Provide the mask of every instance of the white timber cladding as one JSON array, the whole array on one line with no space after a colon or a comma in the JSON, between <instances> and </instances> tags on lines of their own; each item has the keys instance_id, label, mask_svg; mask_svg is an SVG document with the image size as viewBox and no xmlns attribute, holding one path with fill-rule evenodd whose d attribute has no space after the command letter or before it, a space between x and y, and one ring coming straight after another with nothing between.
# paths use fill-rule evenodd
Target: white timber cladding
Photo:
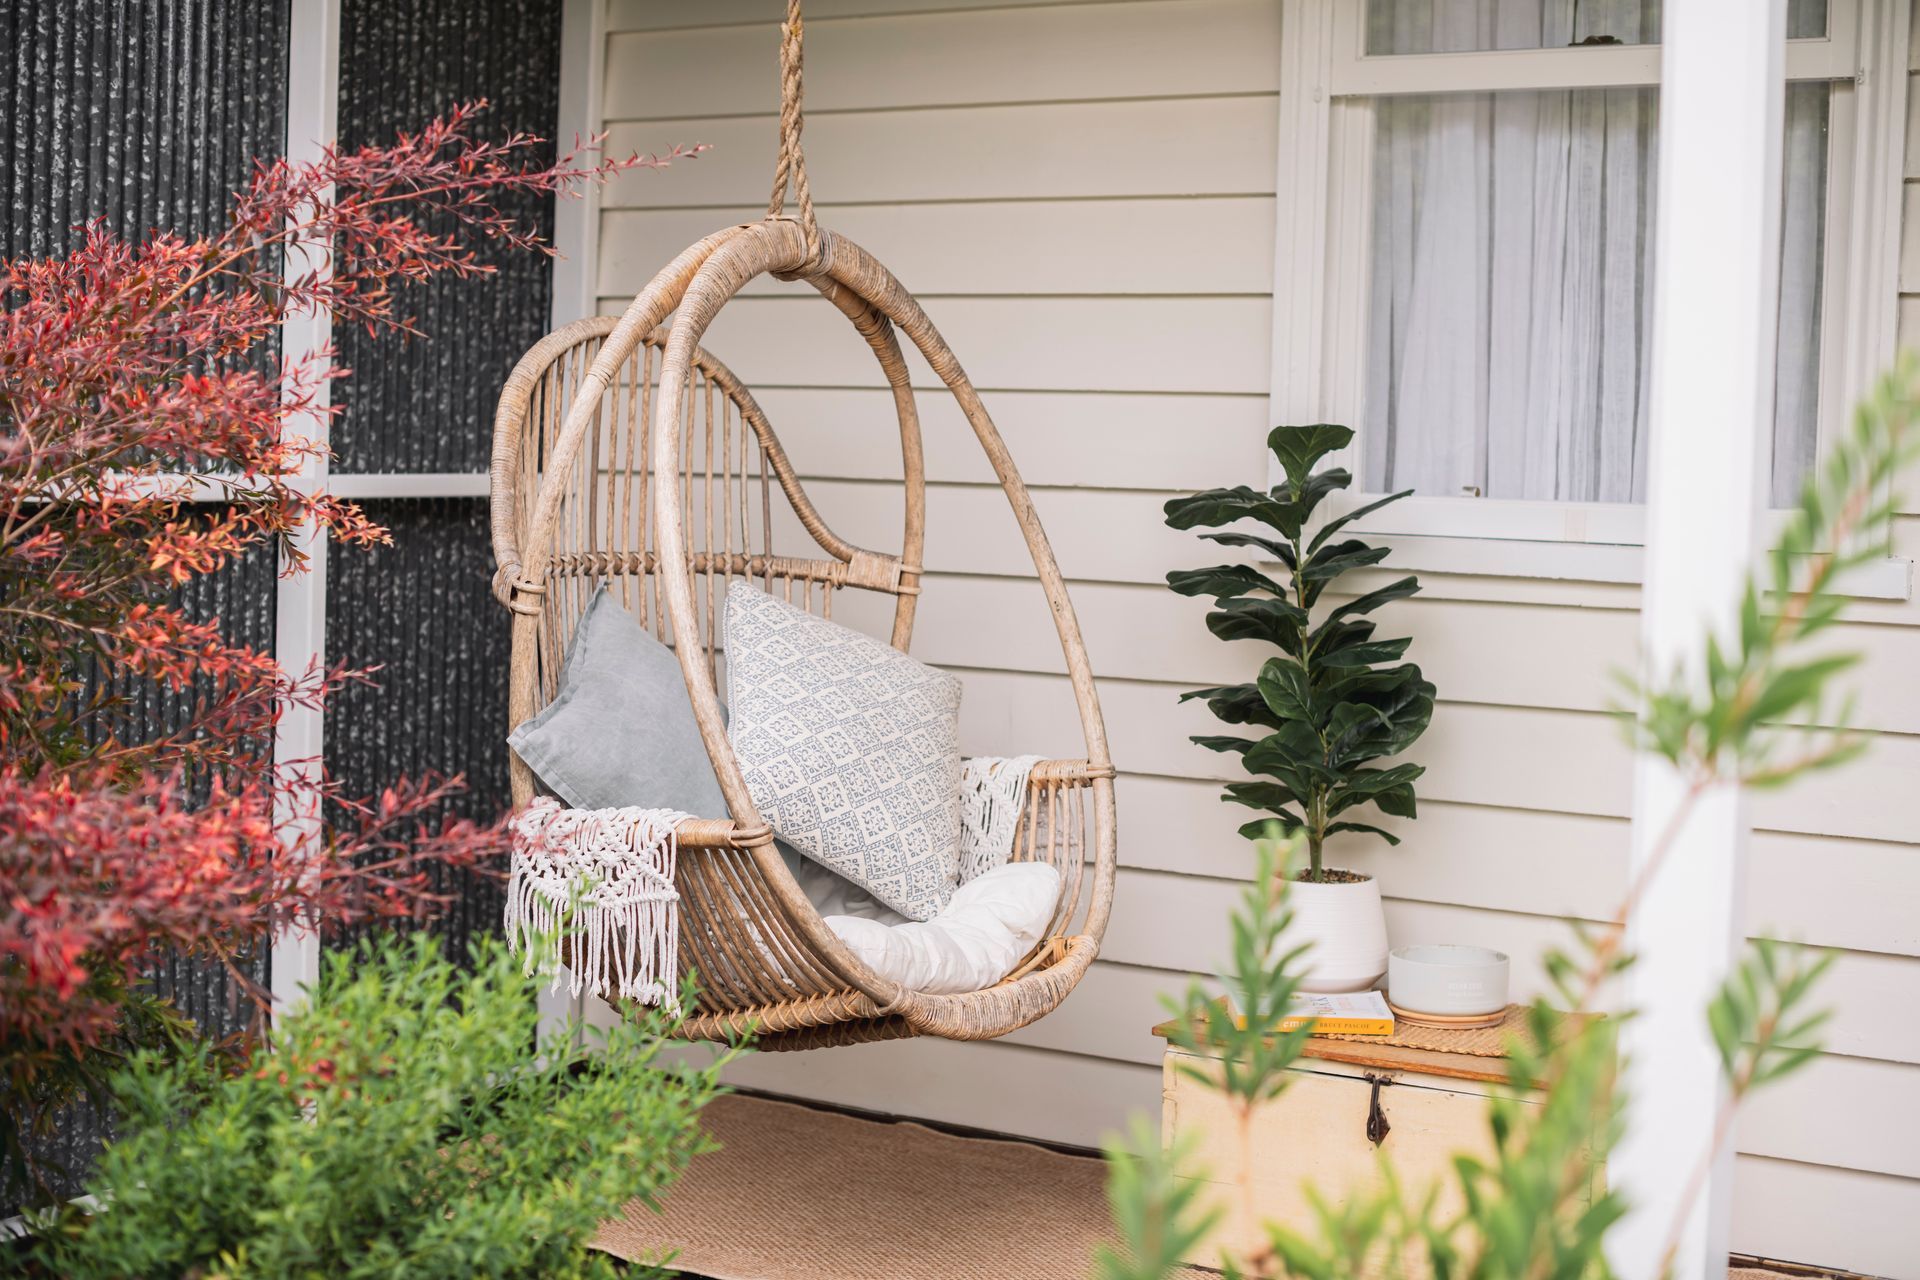
<instances>
[{"instance_id":1,"label":"white timber cladding","mask_svg":"<svg viewBox=\"0 0 1920 1280\"><path fill-rule=\"evenodd\" d=\"M1280 87L1298 52L1283 46L1279 0L1175 0L1034 4L953 0L808 0L806 147L820 218L889 262L951 341L1012 447L1071 584L1119 765L1120 880L1103 957L1057 1013L999 1043L913 1041L747 1059L732 1070L739 1083L840 1103L1088 1145L1159 1100L1159 999L1224 958L1224 921L1250 865L1235 811L1215 798L1231 763L1187 743L1213 723L1181 690L1251 676L1262 654L1208 636L1202 606L1165 590L1164 574L1222 553L1160 523L1165 499L1206 485L1263 482L1270 393L1295 341L1275 339L1275 225L1310 177L1281 146ZM1894 1277L1920 1277L1920 1023L1920 825L1907 798L1920 771L1920 610L1899 589L1860 602L1832 642L1864 651L1862 720L1876 735L1867 759L1791 792L1755 796L1744 931L1840 949L1827 992L1839 1007L1824 1056L1750 1109L1739 1127L1731 1242L1734 1250ZM1541 949L1566 937L1563 917L1601 918L1615 906L1626 877L1632 762L1609 715L1612 670L1632 664L1639 634L1637 571L1588 580L1492 540L1484 561L1420 566L1424 592L1380 615L1440 688L1440 705L1414 756L1429 769L1402 845L1345 844L1340 858L1382 878L1394 943L1467 940L1508 950L1523 994L1538 988ZM598 308L617 312L663 260L700 234L763 212L773 157L777 0L614 0L606 7L602 113L618 150L715 143L698 162L613 183L599 207ZM1078 731L1056 640L1009 511L963 421L917 359L929 478L928 568L912 651L964 677L962 744L967 753L1077 752ZM898 451L887 395L863 342L809 290L760 280L721 313L707 344L754 388L829 522L851 540L885 548L899 534ZM1901 270L1865 280L1853 303L1901 320L1920 339L1920 225L1907 218ZM1892 554L1920 554L1920 503L1907 499ZM835 619L878 627L881 607L842 592ZM1920 184L1920 145L1905 131L1906 174ZM1903 146L1900 127L1881 125L1881 146ZM1421 539L1393 539L1402 563Z\"/></svg>"}]
</instances>

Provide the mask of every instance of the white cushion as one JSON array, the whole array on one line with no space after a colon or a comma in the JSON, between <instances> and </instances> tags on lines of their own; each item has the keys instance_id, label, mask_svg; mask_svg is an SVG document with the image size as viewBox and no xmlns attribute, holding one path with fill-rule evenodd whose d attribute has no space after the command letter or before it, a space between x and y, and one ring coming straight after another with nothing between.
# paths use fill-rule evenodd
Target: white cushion
<instances>
[{"instance_id":1,"label":"white cushion","mask_svg":"<svg viewBox=\"0 0 1920 1280\"><path fill-rule=\"evenodd\" d=\"M777 842L782 857L803 893L821 916L852 916L889 925L905 923L908 918L884 904L861 887L800 854L783 842Z\"/></svg>"},{"instance_id":2,"label":"white cushion","mask_svg":"<svg viewBox=\"0 0 1920 1280\"><path fill-rule=\"evenodd\" d=\"M869 636L820 619L736 579L728 591L725 618L730 739L755 806L777 833L807 857L852 881L912 920L928 920L946 905L956 885L960 824L959 681Z\"/></svg>"},{"instance_id":3,"label":"white cushion","mask_svg":"<svg viewBox=\"0 0 1920 1280\"><path fill-rule=\"evenodd\" d=\"M855 954L878 974L924 994L956 994L986 989L1004 978L1040 940L1060 896L1060 874L1045 862L1014 862L989 870L956 890L946 908L930 921L888 925L875 920L846 916L829 916L825 922Z\"/></svg>"}]
</instances>

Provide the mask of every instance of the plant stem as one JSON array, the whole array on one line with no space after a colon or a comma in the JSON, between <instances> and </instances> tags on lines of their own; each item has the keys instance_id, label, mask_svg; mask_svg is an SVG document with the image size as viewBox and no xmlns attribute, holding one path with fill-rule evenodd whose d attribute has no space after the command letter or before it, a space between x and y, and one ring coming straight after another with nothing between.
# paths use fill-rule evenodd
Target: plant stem
<instances>
[{"instance_id":1,"label":"plant stem","mask_svg":"<svg viewBox=\"0 0 1920 1280\"><path fill-rule=\"evenodd\" d=\"M1242 1203L1244 1222L1248 1228L1258 1232L1260 1220L1257 1210L1253 1174L1253 1136L1252 1127L1254 1102L1243 1098L1235 1101L1235 1111L1239 1143L1239 1164L1236 1180ZM1265 1244L1255 1244L1243 1261L1248 1269L1248 1276L1257 1279L1271 1275L1272 1252Z\"/></svg>"},{"instance_id":2,"label":"plant stem","mask_svg":"<svg viewBox=\"0 0 1920 1280\"><path fill-rule=\"evenodd\" d=\"M1324 883L1323 857L1328 789L1317 781L1312 787L1312 794L1302 798L1309 858L1308 881L1315 883ZM1301 626L1299 660L1303 675L1302 687L1310 689L1312 685L1310 658L1310 609L1304 570L1308 553L1304 542L1305 526L1303 522L1299 531L1291 540L1294 557L1292 581L1296 604L1306 620ZM1324 733L1318 733L1324 762L1327 745Z\"/></svg>"}]
</instances>

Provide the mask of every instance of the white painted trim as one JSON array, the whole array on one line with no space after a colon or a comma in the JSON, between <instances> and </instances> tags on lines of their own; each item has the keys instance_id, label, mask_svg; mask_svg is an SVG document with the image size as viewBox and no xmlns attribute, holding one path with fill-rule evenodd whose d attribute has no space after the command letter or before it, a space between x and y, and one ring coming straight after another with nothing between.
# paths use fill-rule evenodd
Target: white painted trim
<instances>
[{"instance_id":1,"label":"white painted trim","mask_svg":"<svg viewBox=\"0 0 1920 1280\"><path fill-rule=\"evenodd\" d=\"M557 140L562 150L603 130L606 0L563 0ZM597 311L598 259L600 244L600 188L592 185L577 199L556 199L554 246L559 255L553 267L551 324L554 329ZM537 993L539 1035L544 1038L572 1026L577 1037L584 1029L582 1001L563 986L541 986ZM487 494L487 477L445 476L434 478L450 486L477 480L480 484L470 492Z\"/></svg>"},{"instance_id":2,"label":"white painted trim","mask_svg":"<svg viewBox=\"0 0 1920 1280\"><path fill-rule=\"evenodd\" d=\"M1276 195L1270 423L1302 423L1322 420L1328 281L1326 243L1332 226L1328 202L1337 187L1330 182L1331 138L1330 98L1325 88L1332 26L1327 0L1283 0L1277 171L1282 176Z\"/></svg>"},{"instance_id":3,"label":"white painted trim","mask_svg":"<svg viewBox=\"0 0 1920 1280\"><path fill-rule=\"evenodd\" d=\"M341 0L292 0L289 29L289 72L285 155L295 162L316 162L337 134ZM306 573L278 578L274 656L284 669L297 674L325 661L326 538L308 529L300 534L310 562ZM320 940L315 930L298 928L281 932L272 942L270 984L276 1012L288 1009L319 976ZM285 710L276 733L274 752L276 768L314 774L321 766L325 724L321 711L296 707ZM315 357L329 349L332 339L330 316L322 312L287 317L282 329L282 355L289 363ZM325 443L329 432L326 416L318 413L286 421L285 429ZM309 461L296 483L309 493L326 487L328 469L324 459ZM320 836L317 813L291 836L297 850L310 849ZM320 241L306 247L309 263L328 270L332 246ZM313 398L320 408L329 403L329 387L323 382ZM282 806L282 821L298 817Z\"/></svg>"},{"instance_id":4,"label":"white painted trim","mask_svg":"<svg viewBox=\"0 0 1920 1280\"><path fill-rule=\"evenodd\" d=\"M603 130L604 72L606 41L606 0L563 0L559 76L559 109L554 138L561 153ZM556 198L553 244L558 254L553 270L551 322L553 329L594 313L597 307L598 255L600 244L600 187L591 185L576 199Z\"/></svg>"},{"instance_id":5,"label":"white painted trim","mask_svg":"<svg viewBox=\"0 0 1920 1280\"><path fill-rule=\"evenodd\" d=\"M350 473L334 472L329 477L329 491L336 496L357 501L412 498L439 498L485 496L489 493L489 476L484 473Z\"/></svg>"},{"instance_id":6,"label":"white painted trim","mask_svg":"<svg viewBox=\"0 0 1920 1280\"><path fill-rule=\"evenodd\" d=\"M1374 516L1363 517L1353 526L1357 532L1549 542L1592 542L1606 544L1642 544L1645 536L1647 513L1642 505L1626 503L1584 503L1482 498L1468 499L1413 494ZM1341 515L1375 499L1378 495L1342 494L1328 498L1329 515Z\"/></svg>"},{"instance_id":7,"label":"white painted trim","mask_svg":"<svg viewBox=\"0 0 1920 1280\"><path fill-rule=\"evenodd\" d=\"M1661 46L1657 44L1476 51L1454 53L1366 55L1364 0L1334 0L1332 56L1327 82L1333 96L1377 96L1548 89L1653 86L1661 83ZM1843 0L1829 8L1829 31L1825 37L1788 41L1784 68L1788 80L1852 80L1859 72L1857 9Z\"/></svg>"},{"instance_id":8,"label":"white painted trim","mask_svg":"<svg viewBox=\"0 0 1920 1280\"><path fill-rule=\"evenodd\" d=\"M1664 76L1654 279L1647 580L1642 593L1642 646L1650 674L1681 667L1699 683L1703 628L1725 637L1737 624L1738 590L1757 551L1765 474L1760 423L1771 419L1778 287L1786 0L1689 0L1664 13ZM1680 1222L1671 1274L1681 1280L1725 1274L1733 1181L1733 1143L1716 1130L1728 1093L1704 1011L1729 969L1740 937L1749 818L1742 793L1722 786L1687 805L1687 779L1656 756L1636 757L1630 872L1642 890L1628 923L1628 944L1639 960L1627 975L1628 1002L1638 1013L1622 1030L1628 1107L1623 1138L1609 1161L1608 1176L1631 1208L1608 1242L1609 1260L1623 1276L1660 1276L1672 1224ZM1684 813L1686 819L1662 857L1667 828ZM1710 1155L1704 1182L1695 1189L1696 1164Z\"/></svg>"},{"instance_id":9,"label":"white painted trim","mask_svg":"<svg viewBox=\"0 0 1920 1280\"><path fill-rule=\"evenodd\" d=\"M302 473L298 483L312 491L323 487L335 496L355 500L486 496L489 492L489 476L485 473L335 472L323 464ZM181 497L187 502L225 502L230 490L208 475L193 476ZM179 483L176 477L161 475L126 477L137 492L156 492ZM297 331L302 342L310 341L313 326L303 319L289 321L286 328L289 351ZM299 429L311 435L313 427L310 422Z\"/></svg>"},{"instance_id":10,"label":"white painted trim","mask_svg":"<svg viewBox=\"0 0 1920 1280\"><path fill-rule=\"evenodd\" d=\"M1351 286L1351 282L1366 280L1370 260L1376 115L1369 102L1337 98L1331 112L1330 190L1325 203L1330 224L1325 253L1318 265L1326 302L1323 322L1329 345L1322 374L1322 403L1326 421L1355 424L1355 441L1335 461L1357 476L1362 472L1360 425L1364 419L1371 289Z\"/></svg>"},{"instance_id":11,"label":"white painted trim","mask_svg":"<svg viewBox=\"0 0 1920 1280\"><path fill-rule=\"evenodd\" d=\"M1391 548L1391 558L1380 568L1386 572L1638 585L1644 581L1645 549L1642 545L1576 541L1559 542L1512 539L1427 536L1398 534L1370 535L1370 542ZM1838 593L1852 599L1903 603L1913 599L1913 561L1890 556L1856 568L1840 585Z\"/></svg>"},{"instance_id":12,"label":"white painted trim","mask_svg":"<svg viewBox=\"0 0 1920 1280\"><path fill-rule=\"evenodd\" d=\"M1861 75L1852 98L1851 200L1844 219L1848 251L1837 299L1831 275L1822 327L1831 324L1846 335L1838 359L1823 366L1823 377L1832 371L1840 400L1827 409L1822 439L1845 428L1850 419L1851 401L1863 397L1896 354L1905 158L1911 9L1906 0L1872 0L1861 18ZM1839 220L1829 214L1828 234ZM1891 498L1891 480L1885 496Z\"/></svg>"}]
</instances>

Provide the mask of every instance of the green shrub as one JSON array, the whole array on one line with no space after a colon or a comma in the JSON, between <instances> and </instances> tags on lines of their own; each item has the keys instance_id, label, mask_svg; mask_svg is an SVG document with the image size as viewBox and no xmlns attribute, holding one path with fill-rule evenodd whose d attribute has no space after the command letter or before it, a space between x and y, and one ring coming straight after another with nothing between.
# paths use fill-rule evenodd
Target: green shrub
<instances>
[{"instance_id":1,"label":"green shrub","mask_svg":"<svg viewBox=\"0 0 1920 1280\"><path fill-rule=\"evenodd\" d=\"M49 1224L39 1252L52 1274L84 1280L94 1277L561 1277L619 1274L611 1260L586 1248L598 1224L636 1195L654 1203L707 1142L697 1123L698 1110L716 1093L716 1068L666 1067L657 1061L662 1023L622 1024L605 1033L591 1053L562 1032L538 1038L533 982L497 941L476 947L470 973L443 959L434 939L418 934L331 956L310 1005L283 1020L264 1051L238 1074L224 1073L204 1055L169 1064L156 1055L139 1055L115 1083L121 1138L104 1152L92 1185L106 1210Z\"/></svg>"}]
</instances>

